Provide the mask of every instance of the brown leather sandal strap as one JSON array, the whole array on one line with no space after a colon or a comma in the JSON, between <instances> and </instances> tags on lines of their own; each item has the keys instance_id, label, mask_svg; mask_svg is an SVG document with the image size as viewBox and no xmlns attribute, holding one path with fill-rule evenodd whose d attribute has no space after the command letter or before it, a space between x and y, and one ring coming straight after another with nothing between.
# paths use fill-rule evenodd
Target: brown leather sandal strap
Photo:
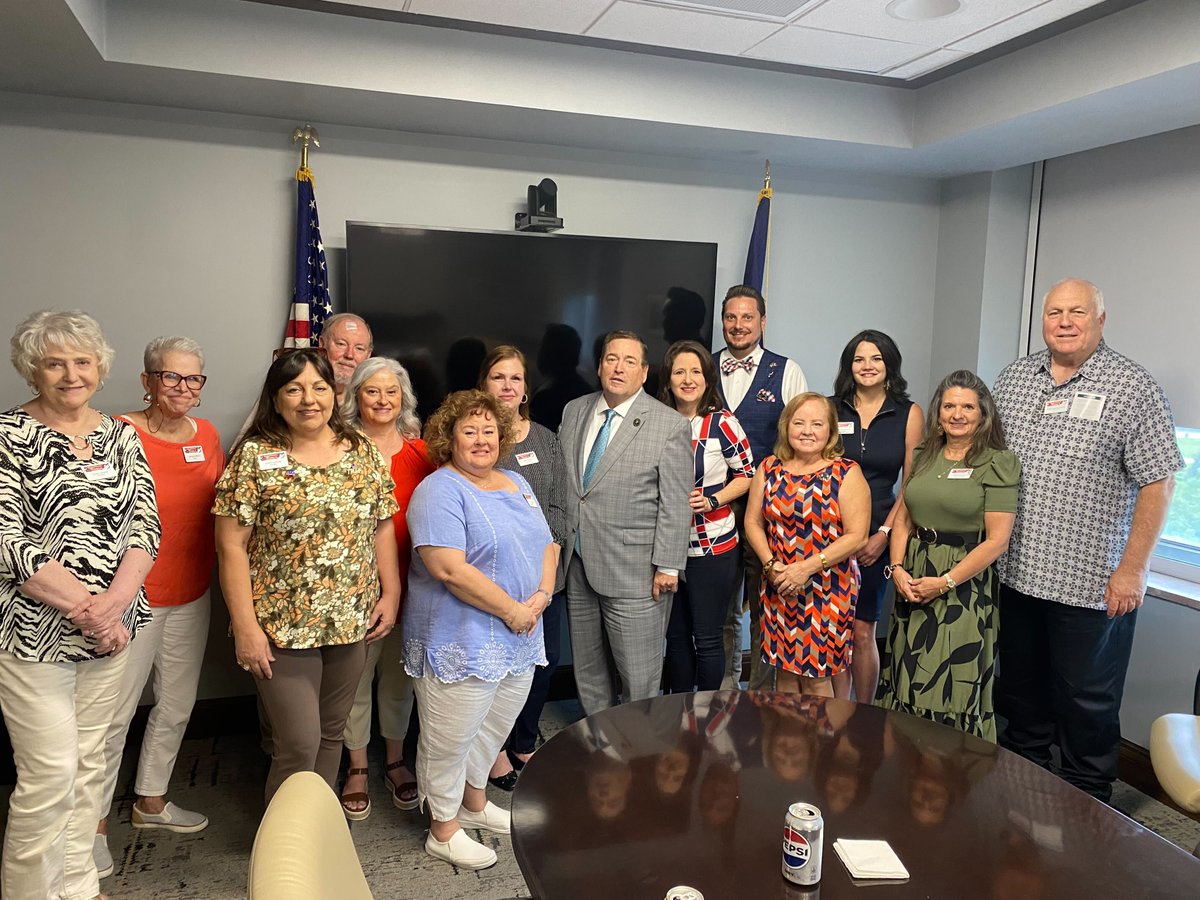
<instances>
[{"instance_id":1,"label":"brown leather sandal strap","mask_svg":"<svg viewBox=\"0 0 1200 900\"><path fill-rule=\"evenodd\" d=\"M386 764L385 767L385 771L392 771L399 768L403 767L405 765L405 761L402 759L395 762Z\"/></svg>"},{"instance_id":2,"label":"brown leather sandal strap","mask_svg":"<svg viewBox=\"0 0 1200 900\"><path fill-rule=\"evenodd\" d=\"M365 775L369 775L369 768L365 767L357 767L353 768L348 768L346 772L347 776Z\"/></svg>"}]
</instances>

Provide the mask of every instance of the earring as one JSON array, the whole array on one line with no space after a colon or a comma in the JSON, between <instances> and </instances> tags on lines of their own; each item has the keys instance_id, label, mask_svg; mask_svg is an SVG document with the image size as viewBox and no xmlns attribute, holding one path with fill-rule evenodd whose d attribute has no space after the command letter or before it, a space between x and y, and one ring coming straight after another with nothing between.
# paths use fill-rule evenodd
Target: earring
<instances>
[{"instance_id":1,"label":"earring","mask_svg":"<svg viewBox=\"0 0 1200 900\"><path fill-rule=\"evenodd\" d=\"M39 390L37 386L33 382L29 382L28 384L31 391L31 394L35 397L39 396Z\"/></svg>"},{"instance_id":2,"label":"earring","mask_svg":"<svg viewBox=\"0 0 1200 900\"><path fill-rule=\"evenodd\" d=\"M521 403L523 404L528 402L529 401L529 397L527 393L525 393L522 397Z\"/></svg>"},{"instance_id":3,"label":"earring","mask_svg":"<svg viewBox=\"0 0 1200 900\"><path fill-rule=\"evenodd\" d=\"M148 391L144 393L142 400L143 403L149 405L152 401L152 397Z\"/></svg>"},{"instance_id":4,"label":"earring","mask_svg":"<svg viewBox=\"0 0 1200 900\"><path fill-rule=\"evenodd\" d=\"M197 408L201 406L201 400L198 396L194 404L193 408Z\"/></svg>"},{"instance_id":5,"label":"earring","mask_svg":"<svg viewBox=\"0 0 1200 900\"><path fill-rule=\"evenodd\" d=\"M101 391L103 390L105 386L105 382L104 380L100 380L97 388L97 392Z\"/></svg>"}]
</instances>

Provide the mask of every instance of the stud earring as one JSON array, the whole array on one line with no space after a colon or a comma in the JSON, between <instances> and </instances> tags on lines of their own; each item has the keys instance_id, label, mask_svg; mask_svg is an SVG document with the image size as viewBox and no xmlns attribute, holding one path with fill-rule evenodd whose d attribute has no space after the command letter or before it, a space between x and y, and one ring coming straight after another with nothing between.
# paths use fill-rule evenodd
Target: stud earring
<instances>
[{"instance_id":1,"label":"stud earring","mask_svg":"<svg viewBox=\"0 0 1200 900\"><path fill-rule=\"evenodd\" d=\"M148 391L144 393L142 400L143 403L149 405L152 401L152 397Z\"/></svg>"}]
</instances>

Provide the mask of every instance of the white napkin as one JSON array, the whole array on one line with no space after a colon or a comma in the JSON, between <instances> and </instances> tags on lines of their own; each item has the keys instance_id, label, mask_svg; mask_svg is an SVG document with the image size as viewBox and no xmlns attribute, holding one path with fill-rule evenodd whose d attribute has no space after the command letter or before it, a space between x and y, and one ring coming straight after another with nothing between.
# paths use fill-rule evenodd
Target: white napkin
<instances>
[{"instance_id":1,"label":"white napkin","mask_svg":"<svg viewBox=\"0 0 1200 900\"><path fill-rule=\"evenodd\" d=\"M888 843L882 840L857 840L839 839L834 841L833 847L851 875L857 879L905 879L909 877L908 872Z\"/></svg>"}]
</instances>

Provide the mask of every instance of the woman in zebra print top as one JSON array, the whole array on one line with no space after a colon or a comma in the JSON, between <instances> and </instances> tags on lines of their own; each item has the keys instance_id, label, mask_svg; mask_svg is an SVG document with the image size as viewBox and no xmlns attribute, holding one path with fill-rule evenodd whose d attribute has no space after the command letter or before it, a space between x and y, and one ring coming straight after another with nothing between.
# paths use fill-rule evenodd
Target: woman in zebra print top
<instances>
[{"instance_id":1,"label":"woman in zebra print top","mask_svg":"<svg viewBox=\"0 0 1200 900\"><path fill-rule=\"evenodd\" d=\"M35 395L30 401L0 415L0 532L0 703L13 745L18 777L11 799L0 885L0 894L12 900L99 896L99 882L92 856L92 837L100 813L104 738L115 709L126 660L122 651L150 616L142 585L157 550L160 534L152 477L134 428L94 410L89 403L110 369L113 353L95 320L83 313L42 311L29 316L12 337L12 361Z\"/></svg>"}]
</instances>

